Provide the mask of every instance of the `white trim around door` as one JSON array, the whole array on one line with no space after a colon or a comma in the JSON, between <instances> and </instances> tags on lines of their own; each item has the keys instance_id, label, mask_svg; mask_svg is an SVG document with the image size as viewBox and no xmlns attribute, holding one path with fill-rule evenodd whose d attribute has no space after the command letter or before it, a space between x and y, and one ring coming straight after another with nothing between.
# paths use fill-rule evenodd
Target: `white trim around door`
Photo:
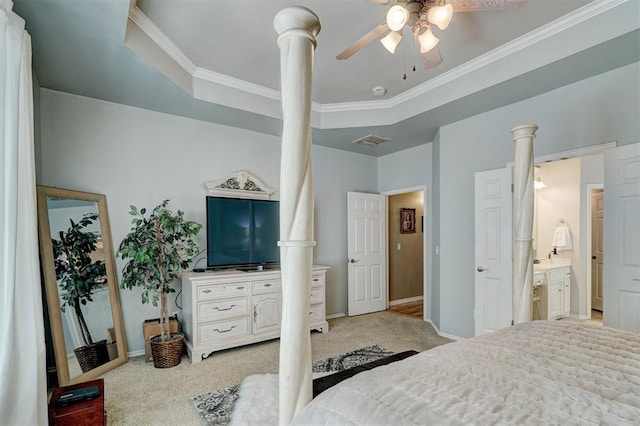
<instances>
[{"instance_id":1,"label":"white trim around door","mask_svg":"<svg viewBox=\"0 0 640 426\"><path fill-rule=\"evenodd\" d=\"M430 322L431 318L431 305L432 301L431 292L431 281L430 277L431 271L431 250L432 218L431 213L432 207L428 201L430 195L427 190L427 185L420 185L411 187L403 188L380 192L387 197L387 207L388 205L388 196L420 191L424 192L423 193L424 231L423 236L423 260L424 264L423 273L423 298L426 302L423 306L423 319ZM389 270L388 266L389 260L388 255L389 251L387 246L387 274ZM388 222L388 207L386 221ZM387 277L387 286L389 282L388 275ZM387 288L387 297L390 294ZM388 244L388 237L386 243Z\"/></svg>"},{"instance_id":2,"label":"white trim around door","mask_svg":"<svg viewBox=\"0 0 640 426\"><path fill-rule=\"evenodd\" d=\"M592 277L591 258L593 254L592 251L592 223L593 217L591 207L591 195L593 190L600 189L604 189L604 184L586 184L586 196L588 204L588 208L585 209L586 216L585 220L586 224L586 236L585 240L586 248L582 261L585 266L585 280L586 284L585 288L586 302L586 312L585 319L591 319L592 303L592 292L591 294Z\"/></svg>"}]
</instances>

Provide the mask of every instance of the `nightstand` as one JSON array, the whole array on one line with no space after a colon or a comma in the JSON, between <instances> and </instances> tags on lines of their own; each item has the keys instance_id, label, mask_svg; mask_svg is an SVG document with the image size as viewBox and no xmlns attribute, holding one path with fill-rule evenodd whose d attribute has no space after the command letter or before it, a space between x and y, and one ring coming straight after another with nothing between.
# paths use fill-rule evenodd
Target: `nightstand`
<instances>
[{"instance_id":1,"label":"nightstand","mask_svg":"<svg viewBox=\"0 0 640 426\"><path fill-rule=\"evenodd\" d=\"M104 409L104 383L102 378L78 384L56 388L53 393L49 405L49 425L55 425L93 426L102 425L106 425L106 415ZM56 407L54 402L60 394L66 391L88 387L91 386L98 386L99 394L95 399L70 404L66 406Z\"/></svg>"}]
</instances>

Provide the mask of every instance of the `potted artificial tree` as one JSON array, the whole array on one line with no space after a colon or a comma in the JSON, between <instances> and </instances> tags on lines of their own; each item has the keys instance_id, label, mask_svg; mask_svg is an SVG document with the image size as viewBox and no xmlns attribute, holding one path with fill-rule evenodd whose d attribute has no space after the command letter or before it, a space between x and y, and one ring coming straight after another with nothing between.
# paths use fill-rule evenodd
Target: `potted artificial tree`
<instances>
[{"instance_id":1,"label":"potted artificial tree","mask_svg":"<svg viewBox=\"0 0 640 426\"><path fill-rule=\"evenodd\" d=\"M165 200L154 208L148 217L145 208L139 210L132 204L130 213L133 217L131 230L120 244L118 254L123 259L128 260L124 268L121 283L122 288L142 287L142 304L151 302L155 306L161 305L160 320L161 335L151 338L151 348L155 368L173 367L181 362L184 335L179 333L169 334L169 317L167 299L169 293L175 292L171 285L173 282L200 251L194 239L203 226L195 222L185 220L183 211L178 210L176 214L167 208L169 200Z\"/></svg>"},{"instance_id":2,"label":"potted artificial tree","mask_svg":"<svg viewBox=\"0 0 640 426\"><path fill-rule=\"evenodd\" d=\"M61 309L64 313L67 307L74 309L84 346L73 349L83 373L91 370L109 361L106 339L94 343L81 307L93 301L92 295L97 286L106 284L106 268L103 260L92 260L91 255L97 248L98 235L85 229L99 219L97 213L87 213L77 223L70 219L70 226L67 231L59 231L59 239L52 239L56 277L61 291L61 297L63 301Z\"/></svg>"}]
</instances>

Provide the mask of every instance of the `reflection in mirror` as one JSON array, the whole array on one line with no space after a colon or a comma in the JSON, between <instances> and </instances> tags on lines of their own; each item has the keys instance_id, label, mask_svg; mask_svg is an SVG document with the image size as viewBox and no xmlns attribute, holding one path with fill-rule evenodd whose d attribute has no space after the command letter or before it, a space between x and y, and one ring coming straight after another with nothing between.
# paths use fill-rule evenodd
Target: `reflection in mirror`
<instances>
[{"instance_id":1,"label":"reflection in mirror","mask_svg":"<svg viewBox=\"0 0 640 426\"><path fill-rule=\"evenodd\" d=\"M121 318L106 203L105 195L38 186L38 204L41 253L59 384L64 385L82 382L98 376L127 360L125 341Z\"/></svg>"}]
</instances>

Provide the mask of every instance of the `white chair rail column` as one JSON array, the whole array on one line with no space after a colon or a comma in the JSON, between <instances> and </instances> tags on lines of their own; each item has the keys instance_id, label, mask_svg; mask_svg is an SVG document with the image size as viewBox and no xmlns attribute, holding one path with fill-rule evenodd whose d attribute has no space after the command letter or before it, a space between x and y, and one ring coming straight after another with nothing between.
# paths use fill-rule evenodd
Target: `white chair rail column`
<instances>
[{"instance_id":1,"label":"white chair rail column","mask_svg":"<svg viewBox=\"0 0 640 426\"><path fill-rule=\"evenodd\" d=\"M279 35L278 42L281 52L281 81L283 116L283 131L281 152L280 201L280 233L281 267L283 302L280 344L279 381L279 424L284 425L289 424L293 417L312 400L312 377L311 348L309 328L309 310L313 252L313 197L310 118L313 56L320 25L318 17L311 10L301 7L292 7L281 10L274 19L274 28Z\"/></svg>"},{"instance_id":2,"label":"white chair rail column","mask_svg":"<svg viewBox=\"0 0 640 426\"><path fill-rule=\"evenodd\" d=\"M513 252L513 319L516 324L532 320L533 253L532 240L534 198L534 186L533 142L535 138L535 133L538 128L537 124L524 124L511 129L515 146L515 159L513 171L513 219L514 229Z\"/></svg>"}]
</instances>

